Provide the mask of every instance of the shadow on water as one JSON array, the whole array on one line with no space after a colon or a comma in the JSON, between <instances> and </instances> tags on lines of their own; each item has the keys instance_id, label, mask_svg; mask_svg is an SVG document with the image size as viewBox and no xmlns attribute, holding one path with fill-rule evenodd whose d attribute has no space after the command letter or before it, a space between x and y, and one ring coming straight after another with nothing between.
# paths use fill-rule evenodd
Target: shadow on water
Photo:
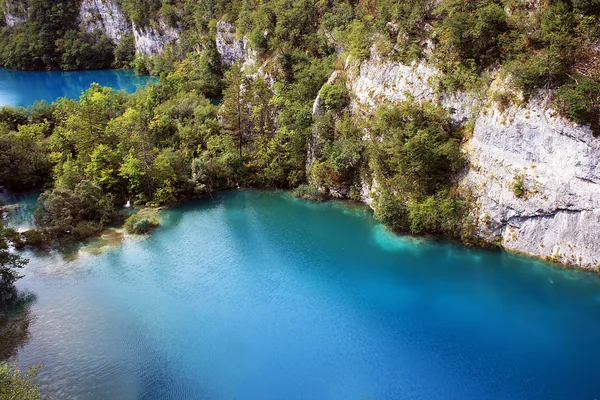
<instances>
[{"instance_id":1,"label":"shadow on water","mask_svg":"<svg viewBox=\"0 0 600 400\"><path fill-rule=\"evenodd\" d=\"M37 300L35 294L26 293L19 293L17 297L0 308L0 361L4 361L16 356L18 349L27 343L30 337L30 326L35 317L30 311L31 307Z\"/></svg>"}]
</instances>

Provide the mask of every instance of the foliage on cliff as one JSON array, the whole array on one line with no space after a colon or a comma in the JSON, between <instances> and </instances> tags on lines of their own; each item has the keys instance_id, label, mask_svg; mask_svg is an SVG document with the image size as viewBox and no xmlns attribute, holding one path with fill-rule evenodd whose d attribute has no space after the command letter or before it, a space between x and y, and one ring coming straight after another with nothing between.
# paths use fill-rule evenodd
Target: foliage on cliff
<instances>
[{"instance_id":1,"label":"foliage on cliff","mask_svg":"<svg viewBox=\"0 0 600 400\"><path fill-rule=\"evenodd\" d=\"M25 15L21 16L24 20L12 26L4 26L0 28L0 65L10 68L31 70L48 69L92 69L107 68L112 65L114 58L114 44L104 33L98 32L91 34L80 32L78 26L79 12L79 0L48 1L40 0L28 0L23 7Z\"/></svg>"},{"instance_id":2,"label":"foliage on cliff","mask_svg":"<svg viewBox=\"0 0 600 400\"><path fill-rule=\"evenodd\" d=\"M462 215L462 200L453 190L453 180L456 175L465 165L465 160L460 148L460 136L450 128L448 116L444 110L429 103L418 105L411 102L405 102L396 107L383 106L377 110L374 120L368 126L371 138L370 166L376 175L381 188L375 196L375 216L396 230L418 233L441 233L452 236L458 234Z\"/></svg>"},{"instance_id":3,"label":"foliage on cliff","mask_svg":"<svg viewBox=\"0 0 600 400\"><path fill-rule=\"evenodd\" d=\"M160 56L132 58L133 37L128 37L116 49L101 35L82 34L76 26L76 3L29 1L28 20L1 29L0 55L5 65L21 68L86 68L108 64L115 57L140 72L161 75L160 82L130 96L93 85L78 101L62 99L51 105L39 104L29 109L9 108L0 109L0 183L15 188L48 185L50 189L41 199L38 223L54 236L86 237L114 220L116 207L130 200L133 204L157 206L222 188L242 186L295 187L307 181L351 198L359 198L362 182L374 173L383 180L376 197L376 216L396 229L417 232L452 232L463 206L452 187L452 179L464 164L458 148L459 137L450 127L444 111L430 104L383 106L371 120L355 120L344 112L351 98L343 82L324 84L335 67L340 69L348 54L355 60L370 58L372 51L405 62L424 56L441 68L440 86L451 91L481 85L492 71L503 71L527 97L544 90L554 94L556 109L575 120L599 126L600 69L597 55L599 6L596 1L443 0L346 2L337 0L199 1L164 2L124 0L120 3L130 19L140 26L156 24L159 20L182 29L180 40ZM229 67L221 65L216 43L217 19L233 22L239 39L246 35L261 68L259 73L237 63ZM319 93L324 113L313 121L311 104ZM206 98L223 95L219 108ZM306 172L308 145L313 161Z\"/></svg>"},{"instance_id":4,"label":"foliage on cliff","mask_svg":"<svg viewBox=\"0 0 600 400\"><path fill-rule=\"evenodd\" d=\"M158 28L162 22L181 31L177 44L167 47L163 55L151 61L146 55L132 61L133 37L128 35L117 47L103 32L83 33L78 26L78 0L62 0L51 2L39 0L12 0L4 4L4 10L26 20L0 29L0 64L10 68L29 69L83 69L133 65L141 72L157 74L172 72L176 63L198 54L205 58L196 66L204 71L202 80L210 85L203 92L219 95L223 75L215 60L216 20L225 20L234 23L237 37L245 36L261 61L276 60L270 67L287 79L291 76L300 55L314 59L350 54L357 60L368 58L373 48L384 56L405 62L425 57L438 66L444 74L439 80L440 86L450 91L460 88L473 89L484 82L489 73L498 69L511 76L513 85L522 90L526 97L544 90L553 95L555 106L562 114L582 123L591 123L595 130L599 130L600 108L600 6L597 0L440 0L397 1L383 0L349 2L338 0L271 0L256 2L245 0L187 0L169 1L147 0L122 0L118 3L129 20L137 26Z\"/></svg>"}]
</instances>

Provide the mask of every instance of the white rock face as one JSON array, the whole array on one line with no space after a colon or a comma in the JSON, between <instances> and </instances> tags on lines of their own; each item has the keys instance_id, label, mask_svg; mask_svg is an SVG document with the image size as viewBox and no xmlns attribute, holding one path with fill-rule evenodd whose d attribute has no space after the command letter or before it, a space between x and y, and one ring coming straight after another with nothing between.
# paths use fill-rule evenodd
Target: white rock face
<instances>
[{"instance_id":1,"label":"white rock face","mask_svg":"<svg viewBox=\"0 0 600 400\"><path fill-rule=\"evenodd\" d=\"M131 25L126 18L121 9L113 0L83 0L80 6L80 24L83 30L90 33L96 30L101 30L108 36L112 38L114 42L118 44L122 37L132 33Z\"/></svg>"},{"instance_id":2,"label":"white rock face","mask_svg":"<svg viewBox=\"0 0 600 400\"><path fill-rule=\"evenodd\" d=\"M434 101L448 109L454 124L462 124L469 118L475 118L473 137L464 146L470 165L463 175L459 185L465 192L470 192L475 203L476 233L486 240L499 243L506 248L587 268L597 268L600 263L600 138L595 138L588 127L578 125L556 115L539 100L501 112L493 106L479 112L475 99L465 93L437 96L430 83L430 78L436 75L437 71L424 63L415 63L409 66L381 60L373 56L359 66L346 65L347 86L353 95L352 111L358 115L368 114L385 101L398 102L412 97L417 101ZM525 186L525 195L520 198L515 195L513 187L517 176L522 176ZM363 182L362 200L369 203L375 183ZM312 110L317 116L320 108L318 98Z\"/></svg>"},{"instance_id":3,"label":"white rock face","mask_svg":"<svg viewBox=\"0 0 600 400\"><path fill-rule=\"evenodd\" d=\"M589 128L575 125L571 122L556 116L538 100L525 107L513 108L503 114L494 109L480 115L476 122L472 140L465 146L471 166L461 183L463 187L470 188L476 200L478 232L486 239L499 241L506 248L544 257L548 257L567 263L590 268L600 265L600 248L597 244L600 234L600 139L594 138ZM522 175L525 184L526 194L520 198L515 195L513 188L516 175Z\"/></svg>"},{"instance_id":4,"label":"white rock face","mask_svg":"<svg viewBox=\"0 0 600 400\"><path fill-rule=\"evenodd\" d=\"M166 25L163 20L158 20L158 27L136 27L135 23L133 23L133 32L135 40L136 54L152 55L161 54L166 44L178 42L180 33L178 29Z\"/></svg>"},{"instance_id":5,"label":"white rock face","mask_svg":"<svg viewBox=\"0 0 600 400\"><path fill-rule=\"evenodd\" d=\"M24 17L13 14L9 14L8 12L4 14L4 18L6 23L6 25L11 27L17 24L17 23L25 21L27 19Z\"/></svg>"},{"instance_id":6,"label":"white rock face","mask_svg":"<svg viewBox=\"0 0 600 400\"><path fill-rule=\"evenodd\" d=\"M11 0L7 0L4 5L4 19L7 26L11 27L27 19L28 8L26 3Z\"/></svg>"},{"instance_id":7,"label":"white rock face","mask_svg":"<svg viewBox=\"0 0 600 400\"><path fill-rule=\"evenodd\" d=\"M449 95L437 96L429 80L438 74L437 70L429 66L424 62L414 63L410 65L404 65L400 63L382 61L376 54L372 54L370 59L361 63L360 68L347 63L346 68L348 72L348 88L356 97L353 107L354 111L359 113L364 110L369 111L386 101L397 102L405 101L410 97L417 101L425 101L438 102L450 111L450 117L455 124L462 124L470 117L475 105L475 100L465 93L460 92Z\"/></svg>"},{"instance_id":8,"label":"white rock face","mask_svg":"<svg viewBox=\"0 0 600 400\"><path fill-rule=\"evenodd\" d=\"M216 26L217 30L216 37L216 47L221 59L221 63L225 65L231 65L239 61L246 61L248 51L247 42L247 38L240 39L236 39L235 31L236 31L235 27L230 23L223 21L219 21Z\"/></svg>"}]
</instances>

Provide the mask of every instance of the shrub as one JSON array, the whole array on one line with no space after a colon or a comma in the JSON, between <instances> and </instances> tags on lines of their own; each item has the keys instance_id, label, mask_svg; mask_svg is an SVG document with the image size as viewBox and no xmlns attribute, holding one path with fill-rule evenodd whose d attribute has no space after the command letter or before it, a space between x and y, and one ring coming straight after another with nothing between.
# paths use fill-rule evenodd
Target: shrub
<instances>
[{"instance_id":1,"label":"shrub","mask_svg":"<svg viewBox=\"0 0 600 400\"><path fill-rule=\"evenodd\" d=\"M149 56L145 55L137 55L131 63L131 66L138 75L150 75L151 70L152 60Z\"/></svg>"},{"instance_id":2,"label":"shrub","mask_svg":"<svg viewBox=\"0 0 600 400\"><path fill-rule=\"evenodd\" d=\"M41 398L38 387L30 380L37 375L37 371L41 364L35 367L31 368L24 374L16 368L16 364L4 362L0 364L0 399L34 400L42 399Z\"/></svg>"},{"instance_id":3,"label":"shrub","mask_svg":"<svg viewBox=\"0 0 600 400\"><path fill-rule=\"evenodd\" d=\"M512 190L514 194L517 198L521 198L525 196L526 192L524 177L522 174L518 174L514 176L512 187Z\"/></svg>"},{"instance_id":4,"label":"shrub","mask_svg":"<svg viewBox=\"0 0 600 400\"><path fill-rule=\"evenodd\" d=\"M500 112L504 112L505 111L511 106L512 102L512 98L510 94L511 93L503 92L495 92L492 97L492 99L496 104Z\"/></svg>"},{"instance_id":5,"label":"shrub","mask_svg":"<svg viewBox=\"0 0 600 400\"><path fill-rule=\"evenodd\" d=\"M386 225L391 229L395 231L406 231L408 226L407 212L404 201L387 189L383 187L375 194L374 209L374 217L378 220Z\"/></svg>"},{"instance_id":6,"label":"shrub","mask_svg":"<svg viewBox=\"0 0 600 400\"><path fill-rule=\"evenodd\" d=\"M335 84L330 84L326 83L320 91L320 95L323 106L326 110L331 111L339 110L345 107L349 102L349 98L348 91L344 83L340 82Z\"/></svg>"},{"instance_id":7,"label":"shrub","mask_svg":"<svg viewBox=\"0 0 600 400\"><path fill-rule=\"evenodd\" d=\"M45 231L40 230L36 229L31 229L21 233L24 239L27 246L36 247L42 247L47 244L50 239Z\"/></svg>"},{"instance_id":8,"label":"shrub","mask_svg":"<svg viewBox=\"0 0 600 400\"><path fill-rule=\"evenodd\" d=\"M149 232L160 225L159 221L157 217L153 215L148 215L142 211L138 212L140 213L130 216L125 222L124 227L128 233L139 234L145 234Z\"/></svg>"},{"instance_id":9,"label":"shrub","mask_svg":"<svg viewBox=\"0 0 600 400\"><path fill-rule=\"evenodd\" d=\"M407 203L408 215L410 226L411 233L445 233L451 236L455 236L458 230L456 228L462 216L461 209L461 200L450 195L449 191L443 190L438 193L434 196L428 196L422 201L416 201L412 200Z\"/></svg>"},{"instance_id":10,"label":"shrub","mask_svg":"<svg viewBox=\"0 0 600 400\"><path fill-rule=\"evenodd\" d=\"M354 20L349 26L347 36L348 37L350 54L355 57L359 60L364 60L368 58L370 54L369 48L369 44L367 40L368 34L368 30L364 23L358 20Z\"/></svg>"},{"instance_id":11,"label":"shrub","mask_svg":"<svg viewBox=\"0 0 600 400\"><path fill-rule=\"evenodd\" d=\"M600 82L584 76L577 76L577 82L569 85L565 85L557 90L557 102L558 108L562 114L579 123L590 123L593 131L597 135L600 131Z\"/></svg>"},{"instance_id":12,"label":"shrub","mask_svg":"<svg viewBox=\"0 0 600 400\"><path fill-rule=\"evenodd\" d=\"M115 49L115 58L114 63L116 67L121 67L128 68L135 59L135 40L133 35L127 35L122 37Z\"/></svg>"},{"instance_id":13,"label":"shrub","mask_svg":"<svg viewBox=\"0 0 600 400\"><path fill-rule=\"evenodd\" d=\"M73 232L74 237L79 240L88 238L96 235L102 231L103 227L102 223L91 221L81 221L74 227Z\"/></svg>"},{"instance_id":14,"label":"shrub","mask_svg":"<svg viewBox=\"0 0 600 400\"><path fill-rule=\"evenodd\" d=\"M325 201L327 198L325 194L317 188L311 185L303 184L296 188L292 193L296 197L301 198L312 201L319 202Z\"/></svg>"}]
</instances>

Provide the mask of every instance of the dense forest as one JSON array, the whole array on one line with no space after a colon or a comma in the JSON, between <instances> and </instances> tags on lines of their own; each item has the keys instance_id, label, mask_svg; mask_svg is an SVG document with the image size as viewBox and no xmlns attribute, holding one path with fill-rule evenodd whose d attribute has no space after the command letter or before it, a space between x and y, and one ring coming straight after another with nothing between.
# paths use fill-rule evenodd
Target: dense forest
<instances>
[{"instance_id":1,"label":"dense forest","mask_svg":"<svg viewBox=\"0 0 600 400\"><path fill-rule=\"evenodd\" d=\"M475 93L489 86L493 74L504 74L512 85L494 94L494 100L503 107L543 93L552 101L556 110L576 121L589 124L597 131L600 124L600 64L596 49L600 38L600 1L442 0L395 1L283 0L262 1L122 0L119 4L136 26L151 26L160 20L181 30L180 40L155 57L135 55L132 35L116 44L101 32L82 32L77 21L78 3L74 0L55 1L29 0L25 3L4 1L4 8L27 17L14 25L0 28L0 64L13 69L81 69L131 66L139 72L161 76L158 82L130 95L94 85L77 100L61 99L51 104L40 102L28 108L0 108L0 184L12 190L44 188L35 217L38 228L22 233L2 229L2 247L46 246L63 239L82 240L124 219L118 209L128 201L137 206L160 206L225 188L242 187L297 188L300 196L319 199L332 191L347 191L347 198L359 199L361 181L375 175L380 184L374 196L375 216L395 230L449 235L470 242L469 223L464 217L470 199L456 190L455 176L466 165L460 146L467 129L451 125L447 112L436 104L407 101L400 104L382 104L368 119L351 116L346 110L351 98L342 79L327 85L327 78L349 58L358 61L371 57L371 52L406 63L425 58L442 72L436 84L440 91L468 90ZM215 41L217 20L233 22L238 37L246 37L261 66L260 74L239 64L222 65ZM312 105L319 94L324 113L313 118ZM8 258L2 265L18 266L21 260Z\"/></svg>"},{"instance_id":2,"label":"dense forest","mask_svg":"<svg viewBox=\"0 0 600 400\"><path fill-rule=\"evenodd\" d=\"M341 60L346 53L360 59L369 58L371 46L387 57L405 62L426 57L445 74L439 81L440 88L450 90L461 88L475 90L489 79L492 71L500 70L511 77L512 85L529 97L539 90L556 90L556 108L577 121L591 123L598 129L600 84L597 51L600 34L600 2L596 0L475 0L362 1L318 0L291 1L287 0L260 1L122 0L117 2L136 27L155 26L158 20L181 31L180 39L155 60L140 56L134 61L134 39L131 35L120 40L118 46L102 32L84 32L79 28L77 0L46 1L40 0L3 0L4 10L25 20L0 28L0 64L9 68L24 69L87 69L129 66L159 74L174 68L174 64L210 51L215 38L215 21L224 20L234 23L239 37L246 36L251 46L262 60L271 60L276 73L289 81L305 59L325 61ZM497 102L504 103L517 100L511 91L497 93Z\"/></svg>"}]
</instances>

